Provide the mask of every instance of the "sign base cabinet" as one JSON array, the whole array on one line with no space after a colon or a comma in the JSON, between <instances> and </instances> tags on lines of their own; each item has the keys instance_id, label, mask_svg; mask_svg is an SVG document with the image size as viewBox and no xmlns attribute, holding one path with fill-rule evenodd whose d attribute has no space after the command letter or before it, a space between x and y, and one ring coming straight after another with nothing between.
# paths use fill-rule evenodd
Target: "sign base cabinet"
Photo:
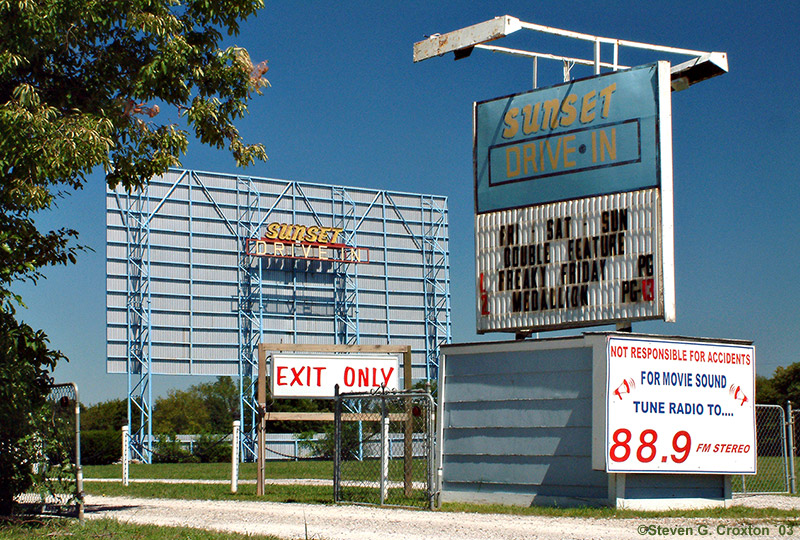
<instances>
[{"instance_id":1,"label":"sign base cabinet","mask_svg":"<svg viewBox=\"0 0 800 540\"><path fill-rule=\"evenodd\" d=\"M657 336L619 332L588 332L579 336L490 343L455 344L442 347L443 359L439 382L438 459L441 502L471 502L519 505L608 505L621 508L647 509L690 508L727 505L731 499L731 474L755 473L754 392L755 354L750 341ZM728 422L737 425L737 436L723 431ZM706 362L688 360L703 351ZM655 383L655 371L661 384L666 376L669 386ZM705 426L721 426L716 431Z\"/></svg>"}]
</instances>

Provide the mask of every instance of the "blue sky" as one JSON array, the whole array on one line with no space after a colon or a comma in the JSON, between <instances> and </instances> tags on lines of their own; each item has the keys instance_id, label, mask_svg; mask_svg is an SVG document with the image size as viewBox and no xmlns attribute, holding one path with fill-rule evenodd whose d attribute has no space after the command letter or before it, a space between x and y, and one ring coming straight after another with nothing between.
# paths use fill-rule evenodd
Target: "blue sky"
<instances>
[{"instance_id":1,"label":"blue sky","mask_svg":"<svg viewBox=\"0 0 800 540\"><path fill-rule=\"evenodd\" d=\"M531 61L480 51L456 63L451 55L413 64L412 45L429 34L443 33L507 14L525 21L602 36L698 50L728 52L730 73L673 94L673 118L677 323L650 322L634 324L634 331L673 335L750 339L756 343L758 374L771 375L778 366L800 361L795 343L800 324L798 313L800 249L800 168L795 154L800 145L800 98L797 87L800 10L794 2L761 2L693 1L665 2L621 1L457 2L451 1L271 2L228 43L246 47L254 61L268 60L270 87L252 103L249 116L238 124L246 140L265 144L270 160L248 168L247 174L283 179L439 194L449 196L452 291L474 291L472 132L472 102L531 89ZM83 244L93 248L75 266L50 269L38 286L19 286L30 309L21 312L27 323L44 328L54 344L72 359L55 370L58 382L77 381L85 404L126 395L125 376L105 374L105 247L104 178L99 172L84 190L61 201L58 210L41 216L42 226L76 228ZM593 53L588 43L521 31L496 44L541 52L588 57ZM478 337L475 333L473 294L452 294L453 341L508 338L507 334ZM182 162L187 169L236 173L232 157L193 142ZM619 62L632 66L660 59L683 61L680 57L624 49ZM561 83L561 64L542 61L539 86ZM155 394L200 380L155 376ZM178 111L161 109L162 121L178 121ZM589 68L574 67L573 77L590 76ZM611 60L611 48L603 50L603 60Z\"/></svg>"}]
</instances>

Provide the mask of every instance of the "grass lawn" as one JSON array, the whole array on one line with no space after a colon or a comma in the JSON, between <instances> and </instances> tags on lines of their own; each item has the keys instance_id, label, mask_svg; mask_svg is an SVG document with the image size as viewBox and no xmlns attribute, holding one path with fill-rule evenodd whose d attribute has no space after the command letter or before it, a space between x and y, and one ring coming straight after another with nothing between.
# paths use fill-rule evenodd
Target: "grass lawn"
<instances>
[{"instance_id":1,"label":"grass lawn","mask_svg":"<svg viewBox=\"0 0 800 540\"><path fill-rule=\"evenodd\" d=\"M134 464L130 465L129 475L131 479L186 479L231 480L231 463L148 464ZM280 479L296 478L311 479L333 479L333 462L328 460L273 461L269 460L265 464L267 478ZM377 481L379 477L380 464L378 460L371 459L362 461L348 461L342 464L343 479L361 479ZM121 479L122 473L121 463L112 465L96 466L88 465L84 467L84 477L105 479L112 478ZM404 464L402 459L394 459L389 462L389 480L401 480L404 476ZM257 476L257 465L253 463L242 463L239 469L239 480L255 480ZM414 459L412 468L413 480L417 482L425 482L426 462Z\"/></svg>"},{"instance_id":2,"label":"grass lawn","mask_svg":"<svg viewBox=\"0 0 800 540\"><path fill-rule=\"evenodd\" d=\"M196 463L174 464L141 464L131 463L129 471L130 479L189 479L230 480L231 474L231 463ZM276 461L266 461L266 477L280 479L291 478L316 478L329 479L333 477L333 466L332 461L313 460L301 461ZM84 478L113 478L122 479L122 464L116 464L110 465L94 466L88 465L84 467ZM239 478L243 480L255 480L257 476L257 467L255 463L242 463L239 468Z\"/></svg>"},{"instance_id":3,"label":"grass lawn","mask_svg":"<svg viewBox=\"0 0 800 540\"><path fill-rule=\"evenodd\" d=\"M84 488L86 493L96 495L188 499L296 502L319 504L333 504L333 491L331 486L282 485L267 485L264 498L256 496L256 486L252 484L239 484L237 495L230 492L230 484L188 484L132 483L126 488L119 482L97 482L85 481ZM800 526L796 511L739 507L706 509L694 511L652 512L625 511L606 508L586 508L514 507L508 506L449 503L443 505L442 511L491 513L525 515L546 515L603 518L614 517L625 518L648 517L771 518L786 520ZM230 464L131 464L131 478L176 479L207 479L230 480ZM328 461L267 461L267 477L279 479L290 478L332 478L332 463ZM121 465L86 466L85 478L121 478ZM370 480L377 481L375 463L370 460L354 466L362 466L365 470L359 471L349 462L345 468L345 479L352 480L359 477L357 473L365 473ZM344 488L343 495L346 500L376 501L379 496L376 488L360 494L358 487ZM748 491L754 491L754 482L776 464L776 458L759 458L759 476L747 478ZM408 504L425 507L425 503L417 497L407 501L399 500L395 496L403 498L402 491L390 489L388 504ZM256 479L256 464L249 463L240 465L240 479ZM402 460L394 460L390 464L390 479L394 481L402 479ZM415 464L414 481L418 481L425 469ZM734 488L739 481L741 477L734 477Z\"/></svg>"},{"instance_id":4,"label":"grass lawn","mask_svg":"<svg viewBox=\"0 0 800 540\"><path fill-rule=\"evenodd\" d=\"M165 527L128 524L109 519L97 520L87 520L82 527L77 520L55 519L37 519L27 518L0 522L0 540L27 540L31 538L69 538L69 540L92 540L116 538L143 540L278 540L278 537L215 532L189 528Z\"/></svg>"},{"instance_id":5,"label":"grass lawn","mask_svg":"<svg viewBox=\"0 0 800 540\"><path fill-rule=\"evenodd\" d=\"M227 482L223 484L194 484L132 483L126 488L119 482L92 482L91 479L121 479L121 465L87 466L84 471L84 491L89 494L96 495L219 500L267 500L281 502L333 503L333 486L283 485L266 484L264 499L256 498L256 485L240 483L236 495L230 492L231 465L226 463L201 464L191 463L187 464L131 464L130 479L218 480ZM331 461L267 461L266 466L266 478L271 479L321 479L331 481L333 476L333 465ZM372 486L378 486L380 463L374 459L361 462L346 462L342 468L343 479L352 482L363 481ZM427 506L427 498L424 490L416 489L412 497L407 498L401 489L391 489L388 504ZM380 495L377 487L347 488L343 490L344 499L354 502L379 502ZM390 481L399 482L404 478L403 460L391 460L389 470ZM257 474L256 463L240 464L240 480L255 480ZM425 481L426 463L416 459L413 464L413 481L417 483Z\"/></svg>"},{"instance_id":6,"label":"grass lawn","mask_svg":"<svg viewBox=\"0 0 800 540\"><path fill-rule=\"evenodd\" d=\"M130 479L163 479L216 480L227 481L222 484L188 484L132 483L126 487L119 482L92 482L91 479L121 479L122 469L120 464L103 466L85 466L84 471L84 490L87 494L96 495L205 500L266 500L278 502L299 502L321 504L333 503L333 486L275 485L267 484L264 497L257 497L255 484L240 483L236 495L230 492L231 463L189 463L185 464L130 464ZM299 478L304 479L333 479L333 466L331 461L266 461L266 477L273 479ZM257 476L257 464L253 463L240 464L239 480L255 480Z\"/></svg>"},{"instance_id":7,"label":"grass lawn","mask_svg":"<svg viewBox=\"0 0 800 540\"><path fill-rule=\"evenodd\" d=\"M757 461L757 475L745 475L744 484L745 489L743 489L742 476L738 475L733 477L733 492L738 493L744 492L751 493L756 493L765 492L770 493L783 492L787 492L789 488L786 479L786 470L783 457L758 456ZM796 477L800 480L800 458L795 458Z\"/></svg>"},{"instance_id":8,"label":"grass lawn","mask_svg":"<svg viewBox=\"0 0 800 540\"><path fill-rule=\"evenodd\" d=\"M91 495L138 497L143 498L162 498L196 500L270 501L277 502L296 502L316 504L333 504L333 490L331 486L273 485L267 484L265 488L265 496L257 497L255 484L239 484L237 494L231 493L230 484L175 484L153 483L132 483L126 487L119 483L102 483L89 481L84 483L84 493Z\"/></svg>"}]
</instances>

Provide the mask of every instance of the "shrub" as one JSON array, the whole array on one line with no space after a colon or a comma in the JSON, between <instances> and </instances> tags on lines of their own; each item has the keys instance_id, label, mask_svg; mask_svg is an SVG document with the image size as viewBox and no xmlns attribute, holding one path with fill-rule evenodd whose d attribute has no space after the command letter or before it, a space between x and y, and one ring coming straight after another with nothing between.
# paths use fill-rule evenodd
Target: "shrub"
<instances>
[{"instance_id":1,"label":"shrub","mask_svg":"<svg viewBox=\"0 0 800 540\"><path fill-rule=\"evenodd\" d=\"M91 465L102 465L114 463L121 459L121 432L117 430L81 430L81 458L82 464Z\"/></svg>"},{"instance_id":2,"label":"shrub","mask_svg":"<svg viewBox=\"0 0 800 540\"><path fill-rule=\"evenodd\" d=\"M225 436L218 436L203 434L194 442L194 456L202 463L213 463L230 462L232 458L232 448L230 443L221 439Z\"/></svg>"},{"instance_id":3,"label":"shrub","mask_svg":"<svg viewBox=\"0 0 800 540\"><path fill-rule=\"evenodd\" d=\"M163 434L159 436L158 441L154 446L152 463L194 463L198 462L197 457L193 456L189 451L184 449L176 436Z\"/></svg>"}]
</instances>

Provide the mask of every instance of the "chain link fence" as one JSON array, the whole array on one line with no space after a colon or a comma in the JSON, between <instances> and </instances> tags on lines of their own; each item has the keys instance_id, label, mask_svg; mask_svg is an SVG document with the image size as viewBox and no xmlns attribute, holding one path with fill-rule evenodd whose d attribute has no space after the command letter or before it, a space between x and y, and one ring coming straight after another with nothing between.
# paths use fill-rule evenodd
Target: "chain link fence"
<instances>
[{"instance_id":1,"label":"chain link fence","mask_svg":"<svg viewBox=\"0 0 800 540\"><path fill-rule=\"evenodd\" d=\"M798 476L800 476L800 409L796 409L792 410L791 403L789 403L788 408L790 414L789 418L790 422L790 428L789 433L791 434L789 444L790 453L789 458L790 481L791 491L794 494L798 493Z\"/></svg>"},{"instance_id":2,"label":"chain link fence","mask_svg":"<svg viewBox=\"0 0 800 540\"><path fill-rule=\"evenodd\" d=\"M429 393L417 391L367 394L344 394L337 397L334 427L334 501L339 502L394 506L434 508L434 401Z\"/></svg>"},{"instance_id":3,"label":"chain link fence","mask_svg":"<svg viewBox=\"0 0 800 540\"><path fill-rule=\"evenodd\" d=\"M733 491L743 493L785 493L790 492L789 446L787 440L787 422L786 411L778 405L771 405L757 404L756 409L757 471L757 475L747 475L735 476L733 480Z\"/></svg>"},{"instance_id":4,"label":"chain link fence","mask_svg":"<svg viewBox=\"0 0 800 540\"><path fill-rule=\"evenodd\" d=\"M39 449L38 458L32 465L33 485L29 491L16 497L19 512L26 513L68 515L83 519L83 497L82 474L80 451L80 406L76 384L71 383L52 385L48 398L45 413L45 421L40 432L37 436Z\"/></svg>"}]
</instances>

